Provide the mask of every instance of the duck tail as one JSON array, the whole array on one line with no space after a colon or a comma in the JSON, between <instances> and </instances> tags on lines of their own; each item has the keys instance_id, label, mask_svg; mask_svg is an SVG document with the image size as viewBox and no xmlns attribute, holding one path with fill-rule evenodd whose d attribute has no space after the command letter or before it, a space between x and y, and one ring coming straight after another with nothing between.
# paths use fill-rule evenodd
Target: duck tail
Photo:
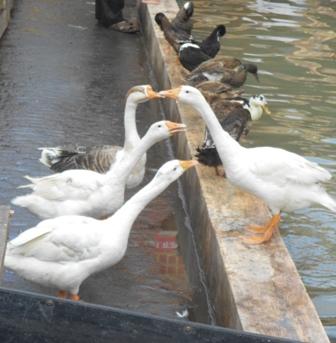
<instances>
[{"instance_id":1,"label":"duck tail","mask_svg":"<svg viewBox=\"0 0 336 343\"><path fill-rule=\"evenodd\" d=\"M30 202L30 195L25 195L23 196L18 196L12 199L11 202L13 204L17 206L24 207L28 207L28 206Z\"/></svg>"},{"instance_id":2,"label":"duck tail","mask_svg":"<svg viewBox=\"0 0 336 343\"><path fill-rule=\"evenodd\" d=\"M72 151L58 147L46 147L44 148L39 148L40 151L41 149L41 156L39 160L41 163L50 168L52 168L52 167L63 159L71 156L76 155L80 152L76 151Z\"/></svg>"},{"instance_id":3,"label":"duck tail","mask_svg":"<svg viewBox=\"0 0 336 343\"><path fill-rule=\"evenodd\" d=\"M43 148L38 148L38 150L41 150L41 156L39 160L41 163L48 167L50 167L59 160L59 158L62 154L62 149L58 147L53 148L47 147L41 147Z\"/></svg>"},{"instance_id":4,"label":"duck tail","mask_svg":"<svg viewBox=\"0 0 336 343\"><path fill-rule=\"evenodd\" d=\"M336 212L336 203L335 199L333 199L330 195L325 192L324 193L320 199L319 200L321 201L319 201L321 205L329 209L330 211L335 212Z\"/></svg>"}]
</instances>

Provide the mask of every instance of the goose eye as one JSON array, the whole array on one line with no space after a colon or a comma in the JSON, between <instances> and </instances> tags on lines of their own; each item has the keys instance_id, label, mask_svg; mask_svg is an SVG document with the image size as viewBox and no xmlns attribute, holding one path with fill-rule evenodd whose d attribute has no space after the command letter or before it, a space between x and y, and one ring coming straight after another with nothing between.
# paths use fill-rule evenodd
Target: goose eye
<instances>
[{"instance_id":1,"label":"goose eye","mask_svg":"<svg viewBox=\"0 0 336 343\"><path fill-rule=\"evenodd\" d=\"M176 167L172 170L175 171L177 170L177 167Z\"/></svg>"},{"instance_id":2,"label":"goose eye","mask_svg":"<svg viewBox=\"0 0 336 343\"><path fill-rule=\"evenodd\" d=\"M191 92L188 90L186 90L186 93L189 94Z\"/></svg>"},{"instance_id":3,"label":"goose eye","mask_svg":"<svg viewBox=\"0 0 336 343\"><path fill-rule=\"evenodd\" d=\"M159 129L162 125L160 124L158 125Z\"/></svg>"}]
</instances>

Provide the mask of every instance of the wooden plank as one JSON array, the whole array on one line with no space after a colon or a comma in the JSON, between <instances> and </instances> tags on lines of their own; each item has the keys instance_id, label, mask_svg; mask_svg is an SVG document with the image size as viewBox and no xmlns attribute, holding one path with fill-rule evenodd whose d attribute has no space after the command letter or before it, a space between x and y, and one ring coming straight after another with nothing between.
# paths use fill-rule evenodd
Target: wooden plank
<instances>
[{"instance_id":1,"label":"wooden plank","mask_svg":"<svg viewBox=\"0 0 336 343\"><path fill-rule=\"evenodd\" d=\"M196 343L200 342L217 343L289 343L294 341L240 332L186 321L170 320L155 316L148 316L114 308L93 305L80 302L74 302L36 294L10 290L0 288L0 342L43 343L63 342L72 343L109 343L113 342L132 343L138 342L155 343Z\"/></svg>"},{"instance_id":2,"label":"wooden plank","mask_svg":"<svg viewBox=\"0 0 336 343\"><path fill-rule=\"evenodd\" d=\"M0 205L0 281L2 276L4 267L3 266L6 248L7 241L8 239L9 221L10 217L12 214L12 212L9 206L6 206Z\"/></svg>"},{"instance_id":3,"label":"wooden plank","mask_svg":"<svg viewBox=\"0 0 336 343\"><path fill-rule=\"evenodd\" d=\"M182 179L193 230L201 252L202 266L209 290L215 317L218 324L243 330L291 338L313 343L325 343L329 341L315 308L303 284L283 241L278 234L270 243L258 246L245 245L241 239L246 233L245 229L248 224L266 222L270 215L264 203L253 196L243 192L232 186L223 178L214 177L214 172L208 168L200 166L186 174ZM151 63L160 89L176 87L184 83L182 76L188 74L180 65L176 54L166 41L161 31L154 21L155 13L162 12L172 19L178 9L175 0L166 0L157 5L139 6L139 13ZM189 107L166 100L162 102L168 118L175 121L181 120L188 128L186 135L180 135L174 139L177 157L185 159L194 156L196 147L202 142L204 123L198 114Z\"/></svg>"}]
</instances>

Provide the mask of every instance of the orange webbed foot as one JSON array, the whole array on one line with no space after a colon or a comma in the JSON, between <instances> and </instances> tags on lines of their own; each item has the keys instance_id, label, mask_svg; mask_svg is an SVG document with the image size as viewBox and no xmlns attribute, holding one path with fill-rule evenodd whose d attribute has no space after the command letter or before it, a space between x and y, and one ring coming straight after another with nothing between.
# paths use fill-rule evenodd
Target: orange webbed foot
<instances>
[{"instance_id":1,"label":"orange webbed foot","mask_svg":"<svg viewBox=\"0 0 336 343\"><path fill-rule=\"evenodd\" d=\"M68 292L63 290L61 290L57 292L57 296L61 298L66 299L68 295Z\"/></svg>"},{"instance_id":2,"label":"orange webbed foot","mask_svg":"<svg viewBox=\"0 0 336 343\"><path fill-rule=\"evenodd\" d=\"M261 244L267 242L272 238L273 234L276 230L280 221L280 213L274 215L265 227L253 225L249 226L248 230L253 232L263 234L251 237L246 238L246 237L243 238L244 242L248 244Z\"/></svg>"},{"instance_id":3,"label":"orange webbed foot","mask_svg":"<svg viewBox=\"0 0 336 343\"><path fill-rule=\"evenodd\" d=\"M80 300L80 296L77 294L70 294L70 299L74 301L79 301Z\"/></svg>"},{"instance_id":4,"label":"orange webbed foot","mask_svg":"<svg viewBox=\"0 0 336 343\"><path fill-rule=\"evenodd\" d=\"M256 225L249 225L247 229L248 231L256 233L265 233L267 231L267 227Z\"/></svg>"}]
</instances>

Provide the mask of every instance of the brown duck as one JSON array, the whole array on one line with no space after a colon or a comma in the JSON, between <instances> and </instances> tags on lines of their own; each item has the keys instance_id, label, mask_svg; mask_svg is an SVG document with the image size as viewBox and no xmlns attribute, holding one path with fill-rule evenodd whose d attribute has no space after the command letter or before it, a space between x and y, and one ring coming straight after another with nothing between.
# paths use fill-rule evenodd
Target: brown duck
<instances>
[{"instance_id":1,"label":"brown duck","mask_svg":"<svg viewBox=\"0 0 336 343\"><path fill-rule=\"evenodd\" d=\"M201 82L206 81L215 81L223 83L228 84L234 87L238 87L242 86L245 82L247 77L247 73L251 73L259 82L258 73L258 69L256 65L252 63L242 63L239 59L235 58L216 57L210 60L206 61L201 64L188 75L186 79L189 85L195 86Z\"/></svg>"}]
</instances>

